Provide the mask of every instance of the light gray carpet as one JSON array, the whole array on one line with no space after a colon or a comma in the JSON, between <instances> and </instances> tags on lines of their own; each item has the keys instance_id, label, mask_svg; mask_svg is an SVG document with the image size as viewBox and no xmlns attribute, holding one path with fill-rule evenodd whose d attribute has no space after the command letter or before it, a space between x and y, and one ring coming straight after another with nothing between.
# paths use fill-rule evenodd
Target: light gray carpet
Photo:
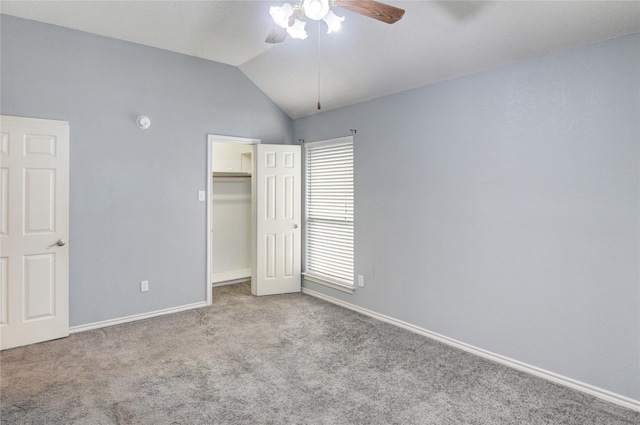
<instances>
[{"instance_id":1,"label":"light gray carpet","mask_svg":"<svg viewBox=\"0 0 640 425\"><path fill-rule=\"evenodd\" d=\"M248 285L242 284L214 289L214 304L210 307L73 335L68 338L5 351L1 356L1 424L447 424L640 424L640 414L508 368L389 325L302 294L256 298L250 295Z\"/></svg>"}]
</instances>

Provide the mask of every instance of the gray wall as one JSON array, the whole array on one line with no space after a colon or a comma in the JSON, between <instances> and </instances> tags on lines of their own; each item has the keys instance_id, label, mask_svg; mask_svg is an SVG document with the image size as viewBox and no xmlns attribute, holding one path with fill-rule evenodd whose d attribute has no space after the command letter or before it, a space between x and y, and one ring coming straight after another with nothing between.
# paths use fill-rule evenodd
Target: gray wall
<instances>
[{"instance_id":1,"label":"gray wall","mask_svg":"<svg viewBox=\"0 0 640 425\"><path fill-rule=\"evenodd\" d=\"M636 34L520 64L503 67L294 121L294 137L312 141L349 134L349 129L355 128L356 274L364 274L366 286L350 296L306 281L304 286L498 354L640 400L640 306L639 245L640 35Z\"/></svg>"},{"instance_id":2,"label":"gray wall","mask_svg":"<svg viewBox=\"0 0 640 425\"><path fill-rule=\"evenodd\" d=\"M205 300L206 248L206 202L197 202L197 191L206 189L207 133L260 138L267 143L291 143L291 120L236 68L175 53L1 15L1 114L8 115L65 120L70 122L70 324L74 326L177 306ZM135 125L137 115L148 115L152 121L151 129L143 131ZM150 281L150 292L141 294L138 282L144 278Z\"/></svg>"},{"instance_id":3,"label":"gray wall","mask_svg":"<svg viewBox=\"0 0 640 425\"><path fill-rule=\"evenodd\" d=\"M196 192L206 186L206 133L262 138L266 143L290 143L300 137L309 141L341 136L356 128L356 271L365 276L366 286L351 296L306 282L305 286L499 354L640 400L639 151L640 35L634 35L525 63L501 68L298 120L292 129L290 120L235 68L182 55L10 17L1 16L1 114L67 120L71 125L70 286L72 326L205 300L205 203L196 201ZM142 113L151 116L152 128L142 132L133 120ZM150 293L139 293L140 279L150 279Z\"/></svg>"}]
</instances>

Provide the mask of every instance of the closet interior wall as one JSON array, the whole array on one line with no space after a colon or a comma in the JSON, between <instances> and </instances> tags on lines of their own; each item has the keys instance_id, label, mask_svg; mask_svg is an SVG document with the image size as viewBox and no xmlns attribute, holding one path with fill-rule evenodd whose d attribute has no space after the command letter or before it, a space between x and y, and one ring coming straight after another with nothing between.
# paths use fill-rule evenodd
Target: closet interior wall
<instances>
[{"instance_id":1,"label":"closet interior wall","mask_svg":"<svg viewBox=\"0 0 640 425\"><path fill-rule=\"evenodd\" d=\"M249 280L251 276L252 259L251 254L251 224L252 206L251 179L253 146L245 144L214 142L213 147L213 165L211 206L212 210L212 272L211 279L212 285L220 285Z\"/></svg>"}]
</instances>

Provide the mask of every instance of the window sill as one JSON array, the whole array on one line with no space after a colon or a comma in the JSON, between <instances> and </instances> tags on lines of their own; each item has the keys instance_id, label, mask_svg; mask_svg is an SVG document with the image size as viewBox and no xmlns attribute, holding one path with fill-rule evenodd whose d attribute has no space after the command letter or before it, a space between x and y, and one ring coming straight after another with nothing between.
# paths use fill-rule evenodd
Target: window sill
<instances>
[{"instance_id":1,"label":"window sill","mask_svg":"<svg viewBox=\"0 0 640 425\"><path fill-rule=\"evenodd\" d=\"M347 285L333 281L329 279L321 277L317 275L305 273L302 274L306 280L328 287L334 289L351 294L353 294L355 290L354 286Z\"/></svg>"}]
</instances>

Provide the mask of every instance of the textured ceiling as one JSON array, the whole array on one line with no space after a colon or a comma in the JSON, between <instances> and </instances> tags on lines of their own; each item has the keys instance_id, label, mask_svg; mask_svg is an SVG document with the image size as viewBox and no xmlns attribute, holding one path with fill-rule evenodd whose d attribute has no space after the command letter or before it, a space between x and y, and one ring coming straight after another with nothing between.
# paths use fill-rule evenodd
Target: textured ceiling
<instances>
[{"instance_id":1,"label":"textured ceiling","mask_svg":"<svg viewBox=\"0 0 640 425\"><path fill-rule=\"evenodd\" d=\"M134 42L237 66L292 119L315 113L319 93L324 111L440 81L640 31L640 1L388 1L384 2L407 10L403 19L394 25L389 25L335 7L336 14L347 17L340 32L329 35L312 20L307 26L309 37L305 40L288 39L279 45L268 45L263 41L273 26L268 11L270 6L283 3L277 1L0 1L0 9L2 13Z\"/></svg>"}]
</instances>

